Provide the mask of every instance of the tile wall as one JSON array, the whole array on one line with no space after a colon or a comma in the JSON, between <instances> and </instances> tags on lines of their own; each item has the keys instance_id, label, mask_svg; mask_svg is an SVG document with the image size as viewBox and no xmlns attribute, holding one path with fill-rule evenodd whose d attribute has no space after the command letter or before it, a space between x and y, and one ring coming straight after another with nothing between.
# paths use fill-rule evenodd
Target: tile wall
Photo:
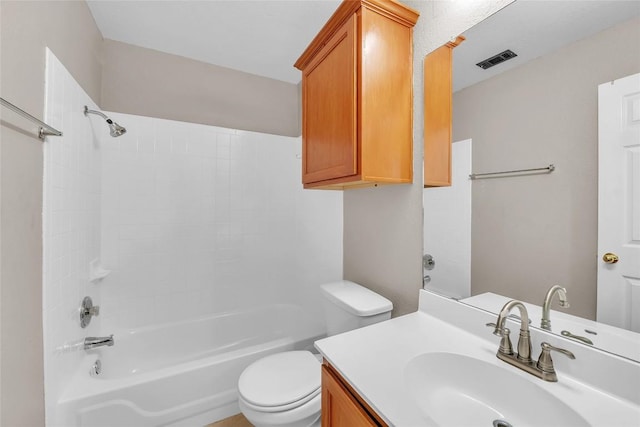
<instances>
[{"instance_id":1,"label":"tile wall","mask_svg":"<svg viewBox=\"0 0 640 427\"><path fill-rule=\"evenodd\" d=\"M43 309L45 400L47 424L53 424L55 417L55 405L69 378L77 368L84 354L79 345L85 336L96 335L100 329L100 317L96 318L85 330L80 327L78 310L83 297L89 294L95 301L100 299L100 290L89 284L89 262L97 257L100 249L101 159L99 140L108 130L99 119L84 117L83 110L85 105L95 109L95 104L52 53L47 49L46 58L46 84L45 121L63 132L63 137L48 137L44 145L43 255Z\"/></svg>"},{"instance_id":2,"label":"tile wall","mask_svg":"<svg viewBox=\"0 0 640 427\"><path fill-rule=\"evenodd\" d=\"M105 333L272 303L291 303L304 305L306 312L321 316L318 284L342 278L342 196L341 192L303 191L300 181L300 139L122 114L107 113L129 131L120 138L102 138L102 263L112 272L101 284L102 327Z\"/></svg>"}]
</instances>

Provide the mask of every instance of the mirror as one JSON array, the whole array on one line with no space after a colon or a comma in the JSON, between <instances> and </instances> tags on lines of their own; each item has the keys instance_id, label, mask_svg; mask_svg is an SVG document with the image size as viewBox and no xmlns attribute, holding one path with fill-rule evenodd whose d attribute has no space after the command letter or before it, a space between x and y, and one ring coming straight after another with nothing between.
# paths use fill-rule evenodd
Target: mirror
<instances>
[{"instance_id":1,"label":"mirror","mask_svg":"<svg viewBox=\"0 0 640 427\"><path fill-rule=\"evenodd\" d=\"M433 258L424 264L425 288L497 313L507 300L516 299L529 303L533 327L540 326L542 305L548 290L554 285L566 287L570 308L561 308L556 294L551 303L551 331L560 335L563 330L589 340L597 347L640 361L640 335L596 322L598 264L602 262L598 246L598 85L640 72L640 3L620 1L526 1L518 0L464 33L466 41L454 49L453 142L453 186L424 189L424 252ZM475 64L509 49L518 55L484 71ZM471 181L468 175L540 168L529 172L491 175ZM633 296L630 290L624 302L629 310Z\"/></svg>"}]
</instances>

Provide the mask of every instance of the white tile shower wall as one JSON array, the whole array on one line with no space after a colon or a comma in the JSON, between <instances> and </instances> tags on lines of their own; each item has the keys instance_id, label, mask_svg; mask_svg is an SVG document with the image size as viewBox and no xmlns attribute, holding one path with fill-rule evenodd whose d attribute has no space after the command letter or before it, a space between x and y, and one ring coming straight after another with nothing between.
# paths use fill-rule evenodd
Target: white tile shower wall
<instances>
[{"instance_id":1,"label":"white tile shower wall","mask_svg":"<svg viewBox=\"0 0 640 427\"><path fill-rule=\"evenodd\" d=\"M48 48L46 55L46 86L45 121L64 132L62 137L47 137L44 147L43 253L43 308L45 399L47 425L61 425L55 414L56 403L85 353L78 345L86 336L97 334L101 323L97 317L86 330L80 327L78 308L83 297L89 295L99 304L99 288L89 283L89 262L99 256L100 218L100 150L98 145L99 135L109 131L107 126L83 116L83 105L96 109L95 104Z\"/></svg>"},{"instance_id":2,"label":"white tile shower wall","mask_svg":"<svg viewBox=\"0 0 640 427\"><path fill-rule=\"evenodd\" d=\"M316 318L322 333L319 284L342 278L342 196L340 192L303 191L300 181L300 139L114 113L107 113L127 129L128 133L117 139L107 137L102 142L102 252L105 265L113 273L102 282L102 326L105 333L271 303L295 303Z\"/></svg>"}]
</instances>

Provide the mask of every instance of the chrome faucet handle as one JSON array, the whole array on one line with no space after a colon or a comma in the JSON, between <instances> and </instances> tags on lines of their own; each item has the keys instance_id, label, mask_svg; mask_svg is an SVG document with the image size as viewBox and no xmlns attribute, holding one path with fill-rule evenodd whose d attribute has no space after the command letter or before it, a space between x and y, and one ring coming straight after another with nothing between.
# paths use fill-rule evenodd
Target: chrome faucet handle
<instances>
[{"instance_id":1,"label":"chrome faucet handle","mask_svg":"<svg viewBox=\"0 0 640 427\"><path fill-rule=\"evenodd\" d=\"M100 312L100 307L96 305L95 307L90 297L85 297L82 302L80 310L80 322L82 328L86 328L90 323L93 316L98 316Z\"/></svg>"},{"instance_id":2,"label":"chrome faucet handle","mask_svg":"<svg viewBox=\"0 0 640 427\"><path fill-rule=\"evenodd\" d=\"M575 359L575 355L571 352L565 349L559 348L552 345L546 342L542 342L541 345L542 350L537 363L537 368L542 372L544 380L555 382L557 381L557 376L554 368L553 361L550 354L551 350L556 351L563 354L571 359Z\"/></svg>"}]
</instances>

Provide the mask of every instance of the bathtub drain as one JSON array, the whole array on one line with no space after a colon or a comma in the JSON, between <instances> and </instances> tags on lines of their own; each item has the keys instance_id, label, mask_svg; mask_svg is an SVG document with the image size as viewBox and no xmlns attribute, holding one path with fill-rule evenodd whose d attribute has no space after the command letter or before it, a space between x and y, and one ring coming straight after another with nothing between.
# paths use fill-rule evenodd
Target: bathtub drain
<instances>
[{"instance_id":1,"label":"bathtub drain","mask_svg":"<svg viewBox=\"0 0 640 427\"><path fill-rule=\"evenodd\" d=\"M493 427L513 427L510 423L504 420L498 419L493 421Z\"/></svg>"}]
</instances>

